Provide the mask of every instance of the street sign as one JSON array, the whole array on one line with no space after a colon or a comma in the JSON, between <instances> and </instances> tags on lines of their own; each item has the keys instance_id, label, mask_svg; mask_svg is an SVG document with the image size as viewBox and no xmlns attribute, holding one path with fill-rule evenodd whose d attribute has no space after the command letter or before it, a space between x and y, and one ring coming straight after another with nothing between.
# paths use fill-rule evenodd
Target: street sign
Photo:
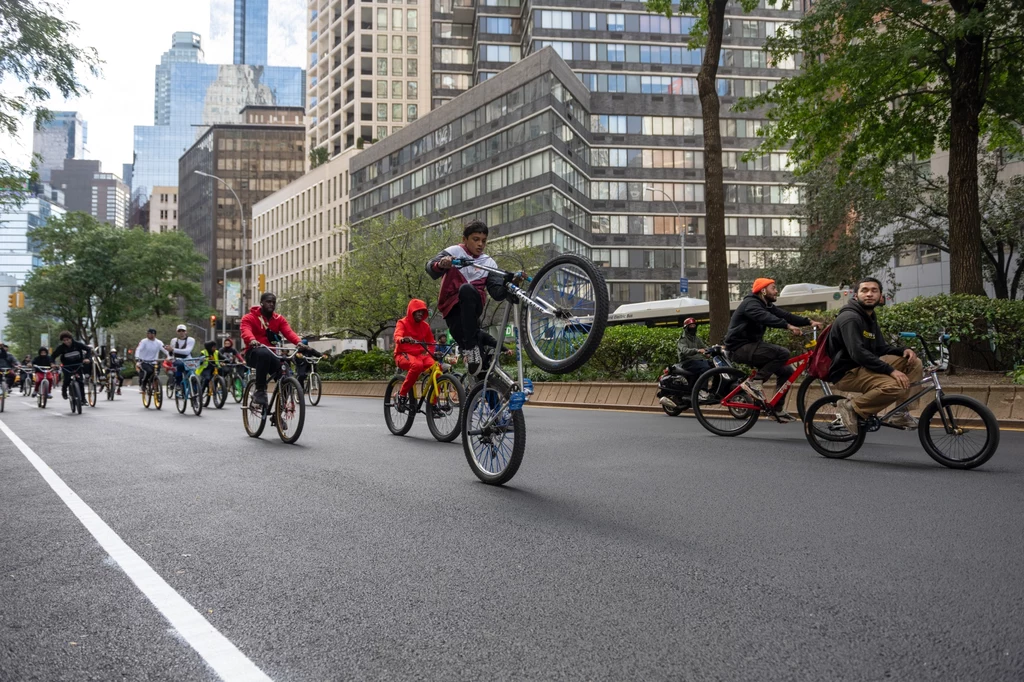
<instances>
[{"instance_id":1,"label":"street sign","mask_svg":"<svg viewBox=\"0 0 1024 682\"><path fill-rule=\"evenodd\" d=\"M40 346L49 347L49 333L40 333Z\"/></svg>"},{"instance_id":2,"label":"street sign","mask_svg":"<svg viewBox=\"0 0 1024 682\"><path fill-rule=\"evenodd\" d=\"M223 332L218 332L216 337L223 339L230 338L231 334Z\"/></svg>"},{"instance_id":3,"label":"street sign","mask_svg":"<svg viewBox=\"0 0 1024 682\"><path fill-rule=\"evenodd\" d=\"M679 291L682 295L688 293L688 278L680 278L679 283Z\"/></svg>"}]
</instances>

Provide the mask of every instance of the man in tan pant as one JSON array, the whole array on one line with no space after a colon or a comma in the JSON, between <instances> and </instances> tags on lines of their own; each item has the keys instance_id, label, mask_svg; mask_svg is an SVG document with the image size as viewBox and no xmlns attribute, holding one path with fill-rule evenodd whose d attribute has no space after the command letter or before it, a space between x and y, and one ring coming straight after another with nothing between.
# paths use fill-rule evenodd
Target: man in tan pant
<instances>
[{"instance_id":1,"label":"man in tan pant","mask_svg":"<svg viewBox=\"0 0 1024 682\"><path fill-rule=\"evenodd\" d=\"M837 403L837 411L847 429L854 433L859 429L858 418L866 418L877 413L893 402L899 403L909 397L910 385L922 378L923 370L922 363L912 349L892 345L884 340L875 315L875 307L882 301L881 283L875 278L866 278L858 282L854 295L837 317L828 336L826 349L832 359L828 380L838 391L859 393L857 397ZM890 425L907 429L916 428L917 422L906 406L887 420Z\"/></svg>"}]
</instances>

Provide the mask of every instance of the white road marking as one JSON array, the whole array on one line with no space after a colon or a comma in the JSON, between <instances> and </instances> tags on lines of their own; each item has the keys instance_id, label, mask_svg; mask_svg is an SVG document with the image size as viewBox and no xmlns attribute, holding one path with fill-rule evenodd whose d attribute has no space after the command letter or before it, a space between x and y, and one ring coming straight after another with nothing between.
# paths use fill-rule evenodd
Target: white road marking
<instances>
[{"instance_id":1,"label":"white road marking","mask_svg":"<svg viewBox=\"0 0 1024 682\"><path fill-rule=\"evenodd\" d=\"M133 550L28 446L1 420L0 429L21 452L103 548L161 613L179 635L199 654L221 679L227 682L269 682L270 678L214 627L164 580Z\"/></svg>"}]
</instances>

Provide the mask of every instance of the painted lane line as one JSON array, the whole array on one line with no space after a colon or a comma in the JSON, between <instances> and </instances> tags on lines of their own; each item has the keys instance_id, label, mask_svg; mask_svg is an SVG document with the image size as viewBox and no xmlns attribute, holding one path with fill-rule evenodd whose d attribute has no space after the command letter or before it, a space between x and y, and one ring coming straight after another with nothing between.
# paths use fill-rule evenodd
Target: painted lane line
<instances>
[{"instance_id":1,"label":"painted lane line","mask_svg":"<svg viewBox=\"0 0 1024 682\"><path fill-rule=\"evenodd\" d=\"M0 429L21 452L102 547L143 593L177 632L225 682L270 682L270 678L214 627L163 579L133 550L28 446L1 420Z\"/></svg>"}]
</instances>

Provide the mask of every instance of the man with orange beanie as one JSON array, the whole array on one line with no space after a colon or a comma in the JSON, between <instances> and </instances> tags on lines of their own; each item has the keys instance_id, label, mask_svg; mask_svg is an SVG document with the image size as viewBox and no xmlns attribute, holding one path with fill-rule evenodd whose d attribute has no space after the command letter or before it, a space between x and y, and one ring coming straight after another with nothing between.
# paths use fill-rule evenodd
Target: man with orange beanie
<instances>
[{"instance_id":1,"label":"man with orange beanie","mask_svg":"<svg viewBox=\"0 0 1024 682\"><path fill-rule=\"evenodd\" d=\"M429 369L435 361L433 357L436 348L434 336L426 319L429 312L424 301L413 298L408 305L406 316L397 322L394 334L395 345L394 355L397 366L406 372L406 377L400 388L398 400L399 406L404 406L408 399L408 394L423 371Z\"/></svg>"},{"instance_id":2,"label":"man with orange beanie","mask_svg":"<svg viewBox=\"0 0 1024 682\"><path fill-rule=\"evenodd\" d=\"M763 384L772 374L776 374L777 388L782 386L792 374L793 370L787 363L790 356L789 351L781 346L764 342L763 337L767 328L788 329L793 335L802 336L801 326L821 326L821 322L790 313L773 305L779 294L775 281L768 278L758 278L753 283L752 292L743 299L733 314L724 341L725 346L731 360L751 366L759 370L754 377L742 384L742 388L753 397L764 403ZM793 417L780 407L775 411L779 421L792 421Z\"/></svg>"}]
</instances>

